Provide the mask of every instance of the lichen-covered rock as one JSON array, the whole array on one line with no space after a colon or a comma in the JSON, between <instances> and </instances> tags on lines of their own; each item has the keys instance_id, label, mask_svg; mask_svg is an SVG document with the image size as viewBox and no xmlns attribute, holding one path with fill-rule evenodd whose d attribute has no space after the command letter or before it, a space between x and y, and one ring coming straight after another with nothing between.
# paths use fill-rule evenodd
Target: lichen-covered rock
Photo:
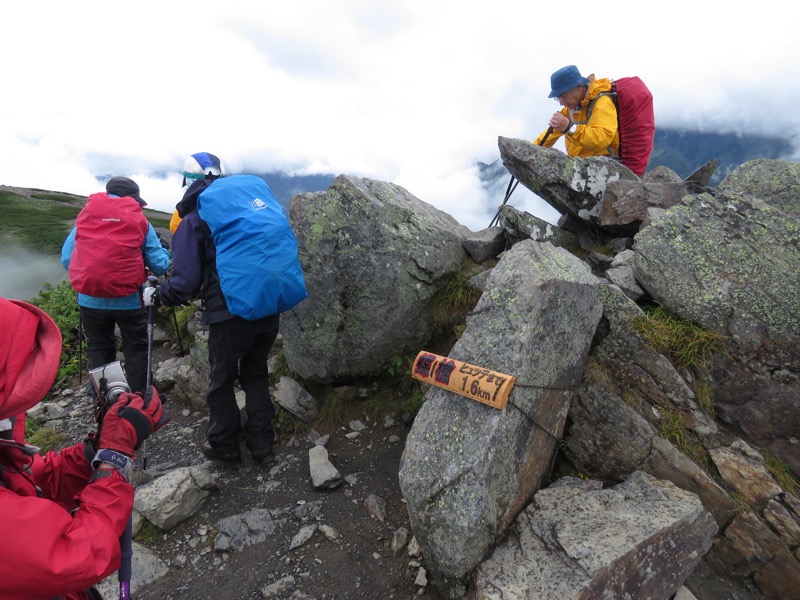
<instances>
[{"instance_id":1,"label":"lichen-covered rock","mask_svg":"<svg viewBox=\"0 0 800 600\"><path fill-rule=\"evenodd\" d=\"M719 184L718 189L725 192L739 193L766 201L771 205L795 217L800 219L800 165L780 160L766 159L758 159L745 162L733 171Z\"/></svg>"},{"instance_id":2,"label":"lichen-covered rock","mask_svg":"<svg viewBox=\"0 0 800 600\"><path fill-rule=\"evenodd\" d=\"M390 358L417 351L436 331L427 315L428 303L447 280L463 268L467 257L461 243L471 232L452 217L415 197L398 185L341 175L337 178L328 191L294 196L290 206L291 220L298 239L300 259L305 273L308 298L282 316L281 324L286 360L291 370L305 379L326 383L381 374Z\"/></svg>"},{"instance_id":3,"label":"lichen-covered rock","mask_svg":"<svg viewBox=\"0 0 800 600\"><path fill-rule=\"evenodd\" d=\"M609 182L624 179L640 181L636 175L617 161L607 157L571 158L559 150L537 146L526 140L500 137L498 141L501 157L509 172L527 188L537 194L562 214L568 214L590 224L597 225L601 207L600 201Z\"/></svg>"},{"instance_id":4,"label":"lichen-covered rock","mask_svg":"<svg viewBox=\"0 0 800 600\"><path fill-rule=\"evenodd\" d=\"M449 357L518 377L503 411L480 403L441 388L431 388L408 436L400 467L400 481L412 526L422 549L431 580L447 597L460 598L467 576L532 498L548 469L565 421L573 388L577 387L601 309L596 293L599 283L584 263L564 250L530 240L517 244L502 257L493 271L478 305L468 318L465 332L450 352Z\"/></svg>"},{"instance_id":5,"label":"lichen-covered rock","mask_svg":"<svg viewBox=\"0 0 800 600\"><path fill-rule=\"evenodd\" d=\"M528 600L534 598L568 598L576 600L592 600L602 598L645 598L660 600L671 598L709 549L717 529L713 519L696 497L667 482L657 480L637 471L625 482L609 490L582 480L565 478L537 494L532 504L521 514L509 536L476 571L471 597L483 600Z\"/></svg>"},{"instance_id":6,"label":"lichen-covered rock","mask_svg":"<svg viewBox=\"0 0 800 600\"><path fill-rule=\"evenodd\" d=\"M663 305L671 313L725 336L729 355L716 357L713 374L715 383L714 404L721 417L739 427L749 441L769 449L789 465L795 474L800 474L800 393L800 266L800 222L762 200L730 194L701 194L687 197L636 235L634 269L636 279L655 301Z\"/></svg>"}]
</instances>

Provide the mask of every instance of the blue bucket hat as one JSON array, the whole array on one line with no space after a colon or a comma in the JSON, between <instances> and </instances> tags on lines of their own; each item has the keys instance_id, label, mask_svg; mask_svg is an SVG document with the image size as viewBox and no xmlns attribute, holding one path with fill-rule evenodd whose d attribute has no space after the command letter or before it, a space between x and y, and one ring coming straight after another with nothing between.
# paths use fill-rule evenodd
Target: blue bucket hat
<instances>
[{"instance_id":1,"label":"blue bucket hat","mask_svg":"<svg viewBox=\"0 0 800 600\"><path fill-rule=\"evenodd\" d=\"M588 84L589 80L581 75L579 71L575 65L568 65L554 72L551 76L551 91L548 97L553 98L557 97L575 87Z\"/></svg>"}]
</instances>

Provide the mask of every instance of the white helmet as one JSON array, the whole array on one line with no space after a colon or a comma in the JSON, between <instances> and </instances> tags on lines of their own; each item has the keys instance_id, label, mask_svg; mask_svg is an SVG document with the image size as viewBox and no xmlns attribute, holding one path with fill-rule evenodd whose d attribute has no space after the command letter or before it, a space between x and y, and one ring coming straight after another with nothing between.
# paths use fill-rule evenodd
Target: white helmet
<instances>
[{"instance_id":1,"label":"white helmet","mask_svg":"<svg viewBox=\"0 0 800 600\"><path fill-rule=\"evenodd\" d=\"M191 183L196 180L200 180L208 177L215 178L227 175L224 165L218 157L210 153L204 152L199 152L192 155L185 160L183 171L183 187Z\"/></svg>"}]
</instances>

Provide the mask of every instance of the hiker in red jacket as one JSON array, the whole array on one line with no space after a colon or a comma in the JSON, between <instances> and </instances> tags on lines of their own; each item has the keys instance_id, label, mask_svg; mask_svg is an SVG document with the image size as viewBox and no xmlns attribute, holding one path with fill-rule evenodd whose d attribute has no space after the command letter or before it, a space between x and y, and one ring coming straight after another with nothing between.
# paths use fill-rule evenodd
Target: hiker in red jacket
<instances>
[{"instance_id":1,"label":"hiker in red jacket","mask_svg":"<svg viewBox=\"0 0 800 600\"><path fill-rule=\"evenodd\" d=\"M41 455L39 449L24 443L25 412L45 397L54 382L59 366L62 338L58 327L46 313L28 303L0 298L0 532L0 598L20 600L85 600L101 597L91 587L119 568L121 561L120 538L130 519L134 495L130 477L134 450L152 433L167 421L156 391L151 388L148 400L139 394L123 393L108 411L103 422L98 440L91 433L82 443Z\"/></svg>"}]
</instances>

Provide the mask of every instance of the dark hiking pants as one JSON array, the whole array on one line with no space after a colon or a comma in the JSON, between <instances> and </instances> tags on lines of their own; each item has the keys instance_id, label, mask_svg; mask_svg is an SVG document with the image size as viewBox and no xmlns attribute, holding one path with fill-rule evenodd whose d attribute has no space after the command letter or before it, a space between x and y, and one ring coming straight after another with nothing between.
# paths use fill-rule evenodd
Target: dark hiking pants
<instances>
[{"instance_id":1,"label":"dark hiking pants","mask_svg":"<svg viewBox=\"0 0 800 600\"><path fill-rule=\"evenodd\" d=\"M147 378L147 354L148 348L147 313L144 309L126 310L111 310L80 307L80 316L87 343L86 353L88 370L116 361L116 343L115 326L119 327L122 340L122 350L124 357L124 369L129 386L133 392L144 392Z\"/></svg>"},{"instance_id":2,"label":"dark hiking pants","mask_svg":"<svg viewBox=\"0 0 800 600\"><path fill-rule=\"evenodd\" d=\"M226 452L239 453L238 437L241 427L241 415L235 399L234 383L237 378L245 396L245 408L247 415L244 431L246 444L252 453L272 445L274 439L273 420L276 412L269 393L268 370L267 362L269 353L278 334L279 324L279 315L272 315L256 320L247 320L237 317L210 325L208 342L210 378L207 400L210 416L207 432L207 437L212 446Z\"/></svg>"}]
</instances>

